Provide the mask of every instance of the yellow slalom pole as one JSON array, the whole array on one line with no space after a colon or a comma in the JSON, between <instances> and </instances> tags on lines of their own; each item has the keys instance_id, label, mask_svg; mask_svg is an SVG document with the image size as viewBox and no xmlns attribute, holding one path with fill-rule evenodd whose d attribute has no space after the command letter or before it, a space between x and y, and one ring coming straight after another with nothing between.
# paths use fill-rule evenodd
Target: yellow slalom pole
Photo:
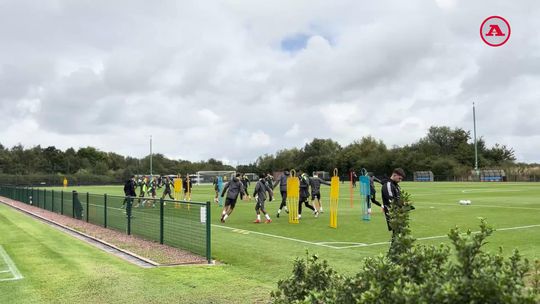
<instances>
[{"instance_id":1,"label":"yellow slalom pole","mask_svg":"<svg viewBox=\"0 0 540 304\"><path fill-rule=\"evenodd\" d=\"M339 193L339 180L338 171L336 167L334 170L334 175L331 179L330 200L330 227L335 228L337 228L337 213L338 209Z\"/></svg>"},{"instance_id":2,"label":"yellow slalom pole","mask_svg":"<svg viewBox=\"0 0 540 304\"><path fill-rule=\"evenodd\" d=\"M178 175L176 179L175 177L174 183L174 187L175 199L176 201L180 200L180 196L182 191L182 180L180 177L180 175ZM175 208L180 208L180 204L177 202L175 202Z\"/></svg>"},{"instance_id":3,"label":"yellow slalom pole","mask_svg":"<svg viewBox=\"0 0 540 304\"><path fill-rule=\"evenodd\" d=\"M296 172L293 168L290 175L287 179L287 207L289 211L288 215L290 224L298 224L299 222L298 214L299 194L299 189L300 183L299 179L296 175Z\"/></svg>"}]
</instances>

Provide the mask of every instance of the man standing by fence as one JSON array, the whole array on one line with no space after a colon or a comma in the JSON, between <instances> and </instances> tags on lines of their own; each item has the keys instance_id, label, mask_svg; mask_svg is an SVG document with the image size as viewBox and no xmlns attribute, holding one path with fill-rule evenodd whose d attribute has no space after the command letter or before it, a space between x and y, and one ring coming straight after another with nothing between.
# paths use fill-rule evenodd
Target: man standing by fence
<instances>
[{"instance_id":1,"label":"man standing by fence","mask_svg":"<svg viewBox=\"0 0 540 304\"><path fill-rule=\"evenodd\" d=\"M124 193L125 197L124 201L122 205L122 208L126 208L127 203L131 204L133 200L133 197L137 196L136 195L135 188L136 186L135 177L133 174L130 179L126 181L125 185L124 186ZM131 206L132 205L128 206L131 207Z\"/></svg>"}]
</instances>

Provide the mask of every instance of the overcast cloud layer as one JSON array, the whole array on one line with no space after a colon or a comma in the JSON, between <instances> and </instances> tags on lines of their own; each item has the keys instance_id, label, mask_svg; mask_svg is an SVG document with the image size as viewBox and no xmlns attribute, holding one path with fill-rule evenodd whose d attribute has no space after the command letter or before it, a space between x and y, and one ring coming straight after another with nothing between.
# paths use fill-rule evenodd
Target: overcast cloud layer
<instances>
[{"instance_id":1,"label":"overcast cloud layer","mask_svg":"<svg viewBox=\"0 0 540 304\"><path fill-rule=\"evenodd\" d=\"M200 160L214 157L235 165L254 161L257 156L284 148L299 147L314 137L335 139L343 145L367 135L382 139L388 146L408 144L424 136L430 125L444 125L472 130L471 102L476 101L478 132L491 145L497 142L514 147L518 161L540 162L540 36L536 33L540 25L540 1L321 1L307 0L285 1L48 1L0 1L0 111L3 127L0 131L0 141L5 147L17 144L68 147L94 146L102 150L138 157L148 154L148 136L153 135L154 151L173 158ZM490 15L501 15L511 23L512 35L507 45L496 48L485 45L479 37L480 23Z\"/></svg>"}]
</instances>

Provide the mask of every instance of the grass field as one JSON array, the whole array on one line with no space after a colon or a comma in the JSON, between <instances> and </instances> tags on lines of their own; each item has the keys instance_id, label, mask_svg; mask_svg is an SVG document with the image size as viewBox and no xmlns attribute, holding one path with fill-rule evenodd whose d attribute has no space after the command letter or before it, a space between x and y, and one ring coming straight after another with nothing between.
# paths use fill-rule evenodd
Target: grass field
<instances>
[{"instance_id":1,"label":"grass field","mask_svg":"<svg viewBox=\"0 0 540 304\"><path fill-rule=\"evenodd\" d=\"M67 303L80 302L103 303L177 302L188 303L250 303L267 300L278 279L289 275L294 257L304 256L306 249L328 260L333 267L343 273L354 274L363 257L376 255L387 251L389 237L383 214L375 207L371 222L361 222L358 201L351 209L348 185L342 183L338 224L338 229L329 228L328 210L316 219L306 210L299 225L288 225L286 216L276 219L275 214L280 198L266 205L274 221L270 224L254 224L254 202L239 202L236 209L225 225L219 222L220 209L215 204L212 210L212 245L213 257L225 264L217 266L206 266L141 269L14 211L0 204L0 244L10 256L24 277L20 280L0 282L0 303L40 303L44 302ZM411 229L420 242L428 244L448 243L446 236L450 228L457 225L464 229L478 230L479 217L483 217L498 230L490 239L486 249L494 251L502 246L506 255L516 248L529 259L540 258L540 184L528 183L403 183L402 188L411 193L417 209L411 213ZM99 187L72 187L80 192L122 194L122 186L103 186ZM213 198L211 186L194 186L193 201L207 201ZM463 207L456 202L462 199L470 199L473 205ZM322 194L327 209L329 188L325 187Z\"/></svg>"}]
</instances>

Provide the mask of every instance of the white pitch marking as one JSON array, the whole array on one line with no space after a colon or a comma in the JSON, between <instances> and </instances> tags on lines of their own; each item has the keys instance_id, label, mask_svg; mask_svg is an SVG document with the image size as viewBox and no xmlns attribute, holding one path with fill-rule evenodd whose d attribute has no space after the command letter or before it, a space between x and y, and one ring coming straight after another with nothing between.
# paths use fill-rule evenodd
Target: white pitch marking
<instances>
[{"instance_id":1,"label":"white pitch marking","mask_svg":"<svg viewBox=\"0 0 540 304\"><path fill-rule=\"evenodd\" d=\"M303 240L291 238L259 232L244 230L249 233L262 235L264 236L282 239L318 246L320 246L335 249L347 249L352 248L367 247L390 244L390 242L384 241L385 242L365 243L345 242L311 242ZM532 225L501 228L495 228L495 231L499 231L516 230L522 229L535 228L540 227L540 224L536 225ZM436 236L433 236L417 238L416 240L427 240L443 238L447 238L449 235L440 235ZM227 229L234 231L240 229L220 225L212 224L212 226ZM337 244L342 243L342 244L349 243L355 245L345 246L333 246L327 244ZM473 232L474 234L478 233L478 231Z\"/></svg>"},{"instance_id":2,"label":"white pitch marking","mask_svg":"<svg viewBox=\"0 0 540 304\"><path fill-rule=\"evenodd\" d=\"M22 279L23 277L12 260L2 246L0 244L0 255L4 260L13 276L13 278L5 279L0 279L0 281L9 281Z\"/></svg>"},{"instance_id":3,"label":"white pitch marking","mask_svg":"<svg viewBox=\"0 0 540 304\"><path fill-rule=\"evenodd\" d=\"M321 243L307 241L298 239L292 238L276 235L259 232L253 231L243 230L251 234L256 234L265 236L270 237L288 240L312 245L325 247L334 249L338 249L339 247L328 245ZM232 230L234 232L238 231L239 229L231 227L229 227L221 225L212 224L213 227L218 227L220 228Z\"/></svg>"},{"instance_id":4,"label":"white pitch marking","mask_svg":"<svg viewBox=\"0 0 540 304\"><path fill-rule=\"evenodd\" d=\"M469 207L478 207L497 208L512 209L516 209L531 210L540 211L540 208L527 207L513 206L508 206L490 205L476 204L466 205L467 209ZM457 206L455 207L461 206L456 203L456 204L433 203L432 203L430 203L434 205L449 206Z\"/></svg>"},{"instance_id":5,"label":"white pitch marking","mask_svg":"<svg viewBox=\"0 0 540 304\"><path fill-rule=\"evenodd\" d=\"M520 192L524 190L512 189L466 189L461 191L462 193L481 192Z\"/></svg>"},{"instance_id":6,"label":"white pitch marking","mask_svg":"<svg viewBox=\"0 0 540 304\"><path fill-rule=\"evenodd\" d=\"M515 230L533 228L540 227L540 223L539 225L518 226L514 227L500 228L495 228L495 231L500 231ZM379 243L374 243L362 245L356 245L340 247L336 248L337 249L356 248L357 247L367 247L381 245L390 244L390 242L377 242ZM416 240L427 240L443 238L447 238L449 236L447 235L440 235L438 236L434 236L417 238ZM479 231L474 231L473 234L475 234L479 233ZM464 234L466 233L461 233Z\"/></svg>"}]
</instances>

